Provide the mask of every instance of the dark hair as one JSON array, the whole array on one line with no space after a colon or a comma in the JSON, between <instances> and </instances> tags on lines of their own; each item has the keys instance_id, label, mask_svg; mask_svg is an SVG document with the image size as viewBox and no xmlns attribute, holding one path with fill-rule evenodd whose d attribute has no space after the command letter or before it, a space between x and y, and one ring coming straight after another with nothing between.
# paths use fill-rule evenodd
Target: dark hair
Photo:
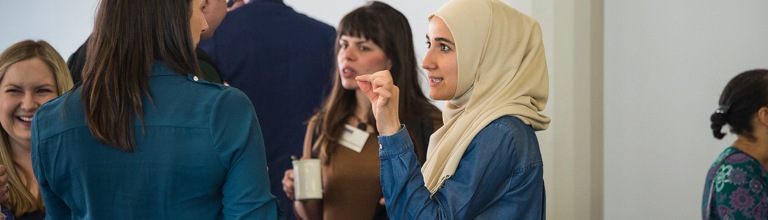
<instances>
[{"instance_id":1,"label":"dark hair","mask_svg":"<svg viewBox=\"0 0 768 220\"><path fill-rule=\"evenodd\" d=\"M148 86L149 77L154 60L161 61L176 73L194 73L199 76L189 24L192 13L191 0L102 0L96 15L93 32L89 41L83 75L81 98L84 106L85 117L91 133L99 142L127 152L132 152L134 148L134 116L138 117L143 127L143 108L142 97L145 96L152 102Z\"/></svg>"},{"instance_id":2,"label":"dark hair","mask_svg":"<svg viewBox=\"0 0 768 220\"><path fill-rule=\"evenodd\" d=\"M724 125L728 124L731 129L730 131L736 134L744 136L753 141L755 138L752 133L753 129L751 122L756 113L759 109L768 105L768 70L762 69L757 69L744 72L736 76L729 81L722 93L719 102L720 107L712 115L710 119L714 137L718 139L722 139L726 135L720 131Z\"/></svg>"},{"instance_id":3,"label":"dark hair","mask_svg":"<svg viewBox=\"0 0 768 220\"><path fill-rule=\"evenodd\" d=\"M381 48L392 63L390 70L394 83L400 89L399 114L403 123L412 131L419 131L426 126L431 127L434 120L440 120L441 116L438 109L430 103L421 90L418 81L419 74L413 44L411 28L405 16L394 8L382 2L373 1L354 10L343 17L338 27L336 42L340 41L341 35L368 39ZM324 103L322 108L311 120L316 124L315 131L319 136L313 147L314 152L319 152L319 156L327 162L331 160L328 156L337 145L329 143L337 141L337 137L341 136L346 118L353 113L356 102L354 90L345 90L341 85L341 78L336 68L333 78L333 86L330 94ZM411 132L418 155L425 155L426 144L428 141ZM335 48L336 55L341 50L338 43ZM369 112L369 118L373 119L372 112Z\"/></svg>"}]
</instances>

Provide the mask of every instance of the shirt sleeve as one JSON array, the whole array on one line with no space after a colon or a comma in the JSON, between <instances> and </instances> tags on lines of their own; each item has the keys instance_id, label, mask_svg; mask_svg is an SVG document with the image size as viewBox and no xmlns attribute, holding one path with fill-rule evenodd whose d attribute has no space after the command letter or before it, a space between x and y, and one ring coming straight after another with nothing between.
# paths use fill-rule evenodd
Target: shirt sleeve
<instances>
[{"instance_id":1,"label":"shirt sleeve","mask_svg":"<svg viewBox=\"0 0 768 220\"><path fill-rule=\"evenodd\" d=\"M746 162L725 163L720 166L714 176L714 197L712 201L713 204L711 212L721 219L766 219L768 204L765 203L767 197L764 188L765 182L763 178L760 174L763 168L757 162L750 164L751 160Z\"/></svg>"},{"instance_id":2,"label":"shirt sleeve","mask_svg":"<svg viewBox=\"0 0 768 220\"><path fill-rule=\"evenodd\" d=\"M421 168L412 149L413 145L404 126L401 130L390 136L379 136L381 167L381 178L388 215L394 219L470 219L479 218L518 219L543 219L543 184L540 160L536 166L527 165L522 166L514 160L518 153L515 149L520 142L514 140L510 130L492 123L481 131L472 141L465 152L454 175L445 181L443 186L432 197L424 184ZM489 213L483 213L503 203L504 208L494 209L494 216L481 216Z\"/></svg>"},{"instance_id":3,"label":"shirt sleeve","mask_svg":"<svg viewBox=\"0 0 768 220\"><path fill-rule=\"evenodd\" d=\"M39 129L38 121L34 120L32 127L32 134L31 138L32 146L31 156L34 173L39 185L40 193L45 209L46 219L67 219L71 218L71 211L70 209L59 195L54 192L49 181L48 176L53 176L46 173L46 162L55 161L46 157L39 148L41 141L38 134L39 132L38 127Z\"/></svg>"},{"instance_id":4,"label":"shirt sleeve","mask_svg":"<svg viewBox=\"0 0 768 220\"><path fill-rule=\"evenodd\" d=\"M222 205L225 219L274 219L283 218L283 214L277 207L277 200L270 192L270 186L268 177L264 143L260 126L254 108L246 95L234 88L227 88L217 101L211 112L211 133L220 160L229 171L222 189L223 197Z\"/></svg>"}]
</instances>

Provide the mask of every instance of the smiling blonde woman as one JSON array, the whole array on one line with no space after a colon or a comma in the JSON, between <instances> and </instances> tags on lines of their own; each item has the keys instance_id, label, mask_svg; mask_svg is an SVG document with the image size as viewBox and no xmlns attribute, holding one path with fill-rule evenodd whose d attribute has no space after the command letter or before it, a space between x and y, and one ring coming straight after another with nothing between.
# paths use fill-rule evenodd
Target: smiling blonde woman
<instances>
[{"instance_id":1,"label":"smiling blonde woman","mask_svg":"<svg viewBox=\"0 0 768 220\"><path fill-rule=\"evenodd\" d=\"M45 210L40 195L38 183L33 173L31 157L31 122L37 109L43 104L55 98L69 90L73 85L72 80L65 62L58 52L48 42L27 40L15 44L4 51L0 56L0 123L3 129L0 133L0 166L4 166L5 174L0 175L0 186L6 186L0 193L0 204L9 210L16 219L42 219Z\"/></svg>"}]
</instances>

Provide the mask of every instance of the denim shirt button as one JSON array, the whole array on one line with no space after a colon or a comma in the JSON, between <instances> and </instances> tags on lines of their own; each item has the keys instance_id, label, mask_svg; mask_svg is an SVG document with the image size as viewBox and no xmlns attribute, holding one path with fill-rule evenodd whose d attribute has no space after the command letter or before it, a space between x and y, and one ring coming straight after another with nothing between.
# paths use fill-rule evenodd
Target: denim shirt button
<instances>
[{"instance_id":1,"label":"denim shirt button","mask_svg":"<svg viewBox=\"0 0 768 220\"><path fill-rule=\"evenodd\" d=\"M379 149L382 150L383 148L381 144L379 144Z\"/></svg>"}]
</instances>

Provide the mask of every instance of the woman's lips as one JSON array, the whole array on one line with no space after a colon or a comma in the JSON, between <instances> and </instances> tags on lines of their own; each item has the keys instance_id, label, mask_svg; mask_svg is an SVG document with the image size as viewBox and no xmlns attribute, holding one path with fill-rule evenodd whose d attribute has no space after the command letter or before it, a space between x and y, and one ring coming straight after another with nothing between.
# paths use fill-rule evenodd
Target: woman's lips
<instances>
[{"instance_id":1,"label":"woman's lips","mask_svg":"<svg viewBox=\"0 0 768 220\"><path fill-rule=\"evenodd\" d=\"M350 68L342 68L341 72L342 76L342 77L347 78L351 78L356 76L356 71Z\"/></svg>"},{"instance_id":2,"label":"woman's lips","mask_svg":"<svg viewBox=\"0 0 768 220\"><path fill-rule=\"evenodd\" d=\"M437 86L439 84L443 81L443 78L441 77L429 77L429 83L431 87Z\"/></svg>"}]
</instances>

